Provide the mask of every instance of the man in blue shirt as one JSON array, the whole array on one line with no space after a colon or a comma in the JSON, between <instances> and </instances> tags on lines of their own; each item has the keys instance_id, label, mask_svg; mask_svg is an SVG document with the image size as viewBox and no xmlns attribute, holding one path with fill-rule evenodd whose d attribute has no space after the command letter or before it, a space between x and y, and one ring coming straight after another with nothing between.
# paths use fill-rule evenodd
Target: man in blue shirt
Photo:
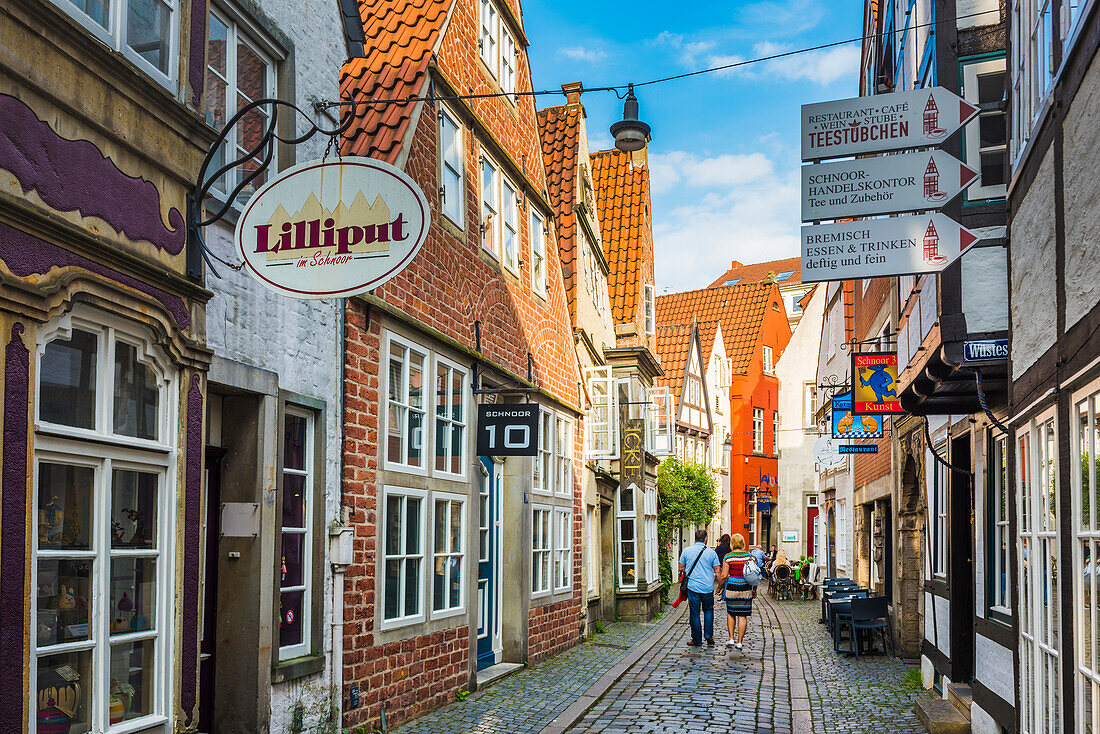
<instances>
[{"instance_id":1,"label":"man in blue shirt","mask_svg":"<svg viewBox=\"0 0 1100 734\"><path fill-rule=\"evenodd\" d=\"M707 534L706 530L698 530L695 535L695 544L685 549L679 559L679 569L681 574L687 574L687 594L689 606L689 618L692 639L688 646L701 647L704 631L701 627L699 618L700 608L703 612L703 626L708 645L714 645L713 632L713 613L715 580L718 575L717 570L721 564L715 551L706 546Z\"/></svg>"}]
</instances>

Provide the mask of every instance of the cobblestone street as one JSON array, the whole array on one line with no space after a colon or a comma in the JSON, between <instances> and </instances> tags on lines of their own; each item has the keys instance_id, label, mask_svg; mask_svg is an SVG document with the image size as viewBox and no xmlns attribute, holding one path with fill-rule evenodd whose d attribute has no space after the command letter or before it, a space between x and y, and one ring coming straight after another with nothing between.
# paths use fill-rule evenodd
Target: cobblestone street
<instances>
[{"instance_id":1,"label":"cobblestone street","mask_svg":"<svg viewBox=\"0 0 1100 734\"><path fill-rule=\"evenodd\" d=\"M547 662L516 673L498 684L399 728L400 734L456 732L561 732L569 725L568 732L776 732L886 732L904 734L924 732L913 713L913 700L924 693L904 680L908 664L878 655L856 659L834 654L824 627L818 623L818 602L757 602L743 652L725 647L724 607L715 605L715 648L688 648L689 628L680 610L672 612L675 619L648 625L618 623L595 639ZM630 651L652 644L624 673L620 667ZM606 690L592 692L593 683L622 673Z\"/></svg>"}]
</instances>

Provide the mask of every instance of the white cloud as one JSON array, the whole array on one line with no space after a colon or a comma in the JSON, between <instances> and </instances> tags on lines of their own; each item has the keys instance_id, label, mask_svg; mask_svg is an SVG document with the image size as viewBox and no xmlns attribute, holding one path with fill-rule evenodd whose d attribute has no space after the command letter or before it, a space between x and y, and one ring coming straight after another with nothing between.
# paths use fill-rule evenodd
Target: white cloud
<instances>
[{"instance_id":1,"label":"white cloud","mask_svg":"<svg viewBox=\"0 0 1100 734\"><path fill-rule=\"evenodd\" d=\"M597 63L607 58L607 53L601 49L578 46L560 48L557 53L566 58L587 63Z\"/></svg>"},{"instance_id":2,"label":"white cloud","mask_svg":"<svg viewBox=\"0 0 1100 734\"><path fill-rule=\"evenodd\" d=\"M738 186L762 179L773 173L773 163L763 153L741 154L723 154L711 157L702 157L696 154L682 151L673 151L669 153L649 155L651 187L655 195L683 187L705 188Z\"/></svg>"},{"instance_id":3,"label":"white cloud","mask_svg":"<svg viewBox=\"0 0 1100 734\"><path fill-rule=\"evenodd\" d=\"M716 72L718 76L730 77L735 76L743 79L757 81L807 81L822 85L827 85L850 77L854 86L858 73L861 53L858 45L848 45L797 54L767 61L763 61ZM753 58L772 56L790 50L790 47L778 45L770 42L762 42L754 46ZM724 55L710 54L705 59L705 66L710 68L743 62L746 58L736 55Z\"/></svg>"}]
</instances>

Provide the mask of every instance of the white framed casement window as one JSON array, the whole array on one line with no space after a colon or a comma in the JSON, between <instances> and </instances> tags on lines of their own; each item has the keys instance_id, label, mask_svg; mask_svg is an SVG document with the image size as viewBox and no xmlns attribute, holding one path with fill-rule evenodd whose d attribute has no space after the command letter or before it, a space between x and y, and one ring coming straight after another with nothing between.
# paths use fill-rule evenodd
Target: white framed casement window
<instances>
[{"instance_id":1,"label":"white framed casement window","mask_svg":"<svg viewBox=\"0 0 1100 734\"><path fill-rule=\"evenodd\" d=\"M555 467L553 452L555 423L553 414L545 410L539 410L538 452L533 461L532 491L540 493L553 493Z\"/></svg>"},{"instance_id":2,"label":"white framed casement window","mask_svg":"<svg viewBox=\"0 0 1100 734\"><path fill-rule=\"evenodd\" d=\"M312 413L287 406L284 417L282 468L281 558L279 584L279 660L285 660L309 654L311 649L310 631L312 627L313 527L314 451L314 417Z\"/></svg>"},{"instance_id":3,"label":"white framed casement window","mask_svg":"<svg viewBox=\"0 0 1100 734\"><path fill-rule=\"evenodd\" d=\"M386 438L385 449L385 466L390 470L419 474L427 474L424 458L426 399L425 384L429 362L428 351L392 333L387 333L385 340L386 368L385 389L387 397L383 420L383 434Z\"/></svg>"},{"instance_id":4,"label":"white framed casement window","mask_svg":"<svg viewBox=\"0 0 1100 734\"><path fill-rule=\"evenodd\" d=\"M384 485L382 522L380 529L382 536L382 616L381 627L385 629L425 621L424 586L425 538L427 491Z\"/></svg>"},{"instance_id":5,"label":"white framed casement window","mask_svg":"<svg viewBox=\"0 0 1100 734\"><path fill-rule=\"evenodd\" d=\"M1095 381L1072 395L1071 432L1070 444L1073 458L1071 466L1081 468L1077 471L1071 471L1073 527L1077 537L1073 547L1074 585L1074 636L1077 653L1076 698L1078 729L1096 728L1097 705L1100 701L1100 650L1095 636L1100 629L1100 613L1096 601L1100 585L1097 581L1097 564L1100 551L1100 513L1095 505L1100 496L1100 461L1097 453L1100 449L1100 381Z\"/></svg>"},{"instance_id":6,"label":"white framed casement window","mask_svg":"<svg viewBox=\"0 0 1100 734\"><path fill-rule=\"evenodd\" d=\"M647 439L646 444L650 452L657 456L670 456L673 452L673 407L674 401L667 386L659 388L649 388L647 392L649 405L646 416Z\"/></svg>"},{"instance_id":7,"label":"white framed casement window","mask_svg":"<svg viewBox=\"0 0 1100 734\"><path fill-rule=\"evenodd\" d=\"M500 26L500 85L503 92L512 94L516 92L517 81L516 62L518 50L515 40L502 19Z\"/></svg>"},{"instance_id":8,"label":"white framed casement window","mask_svg":"<svg viewBox=\"0 0 1100 734\"><path fill-rule=\"evenodd\" d=\"M546 241L546 226L544 218L531 205L530 212L531 266L531 275L532 287L535 292L543 296L547 295Z\"/></svg>"},{"instance_id":9,"label":"white framed casement window","mask_svg":"<svg viewBox=\"0 0 1100 734\"><path fill-rule=\"evenodd\" d=\"M964 133L964 159L967 164L979 172L979 179L965 191L966 201L972 201L1005 197L1007 186L1007 117L1004 109L983 110L976 119L967 124ZM1004 58L962 64L963 96L974 105L997 103L1003 100L1006 71Z\"/></svg>"},{"instance_id":10,"label":"white framed casement window","mask_svg":"<svg viewBox=\"0 0 1100 734\"><path fill-rule=\"evenodd\" d=\"M764 441L763 442L764 420L764 411L760 408L753 408L752 419L752 429L753 453L763 453Z\"/></svg>"},{"instance_id":11,"label":"white framed casement window","mask_svg":"<svg viewBox=\"0 0 1100 734\"><path fill-rule=\"evenodd\" d=\"M1020 706L1021 732L1061 732L1061 623L1059 583L1061 565L1059 555L1057 441L1053 407L1030 421L1016 432L1016 463L1018 523L1018 537L1016 545L1018 576L1017 580L1018 600Z\"/></svg>"},{"instance_id":12,"label":"white framed casement window","mask_svg":"<svg viewBox=\"0 0 1100 734\"><path fill-rule=\"evenodd\" d=\"M180 13L178 0L54 0L54 4L71 16L90 32L113 50L120 53L160 84L175 92L177 86Z\"/></svg>"},{"instance_id":13,"label":"white framed casement window","mask_svg":"<svg viewBox=\"0 0 1100 734\"><path fill-rule=\"evenodd\" d=\"M762 346L762 361L764 374L770 375L774 374L773 349L769 346Z\"/></svg>"},{"instance_id":14,"label":"white framed casement window","mask_svg":"<svg viewBox=\"0 0 1100 734\"><path fill-rule=\"evenodd\" d=\"M552 507L539 505L532 505L532 563L531 567L532 581L532 597L538 597L549 593L551 585L551 548L553 532L551 522Z\"/></svg>"},{"instance_id":15,"label":"white framed casement window","mask_svg":"<svg viewBox=\"0 0 1100 734\"><path fill-rule=\"evenodd\" d=\"M493 0L481 0L480 11L480 33L479 42L481 59L494 78L498 78L499 41L498 37L500 25L499 13Z\"/></svg>"},{"instance_id":16,"label":"white framed casement window","mask_svg":"<svg viewBox=\"0 0 1100 734\"><path fill-rule=\"evenodd\" d=\"M247 27L240 17L218 7L212 2L208 17L207 62L205 77L205 95L207 102L207 123L219 131L242 108L256 100L276 97L276 59L269 44L256 41L258 31L253 27ZM232 161L242 157L259 145L269 123L269 110L261 107L253 110L238 122L234 134L226 140L212 163L212 172ZM214 190L224 198L242 180L261 166L262 153L224 174L216 183ZM241 202L267 181L269 173L265 171L253 179L240 196ZM278 171L277 145L269 171Z\"/></svg>"},{"instance_id":17,"label":"white framed casement window","mask_svg":"<svg viewBox=\"0 0 1100 734\"><path fill-rule=\"evenodd\" d=\"M929 462L932 467L932 501L931 505L933 533L932 573L934 578L945 579L947 575L947 550L948 546L947 529L947 494L948 472L947 467L930 455ZM945 456L948 446L944 443L932 449L940 456Z\"/></svg>"},{"instance_id":18,"label":"white framed casement window","mask_svg":"<svg viewBox=\"0 0 1100 734\"><path fill-rule=\"evenodd\" d=\"M501 255L500 245L502 236L500 186L500 169L488 156L483 155L481 159L481 231L482 247L500 261Z\"/></svg>"},{"instance_id":19,"label":"white framed casement window","mask_svg":"<svg viewBox=\"0 0 1100 734\"><path fill-rule=\"evenodd\" d=\"M988 602L990 611L1008 617L1012 615L1011 585L1009 581L1009 550L1011 542L1009 531L1008 504L1010 500L1007 481L1008 450L1009 446L1007 436L1001 435L992 438L986 470L988 489L987 511L990 536L988 569L990 576L988 582Z\"/></svg>"},{"instance_id":20,"label":"white framed casement window","mask_svg":"<svg viewBox=\"0 0 1100 734\"><path fill-rule=\"evenodd\" d=\"M772 419L773 431L773 455L779 456L779 442L780 422L779 411L773 411Z\"/></svg>"},{"instance_id":21,"label":"white framed casement window","mask_svg":"<svg viewBox=\"0 0 1100 734\"><path fill-rule=\"evenodd\" d=\"M555 509L553 513L554 537L553 560L553 589L555 593L563 593L569 591L572 586L572 531L573 527L572 514L569 510Z\"/></svg>"},{"instance_id":22,"label":"white framed casement window","mask_svg":"<svg viewBox=\"0 0 1100 734\"><path fill-rule=\"evenodd\" d=\"M553 451L554 459L554 490L558 495L570 496L574 488L573 475L573 426L571 420L562 416L555 416L556 428Z\"/></svg>"},{"instance_id":23,"label":"white framed casement window","mask_svg":"<svg viewBox=\"0 0 1100 734\"><path fill-rule=\"evenodd\" d=\"M466 558L465 549L466 527L466 499L463 495L435 492L431 496L433 508L432 515L433 540L431 581L432 595L431 617L439 618L461 614L465 608L464 572Z\"/></svg>"},{"instance_id":24,"label":"white framed casement window","mask_svg":"<svg viewBox=\"0 0 1100 734\"><path fill-rule=\"evenodd\" d=\"M803 409L803 429L810 429L816 428L816 418L817 406L816 383L811 381L804 382Z\"/></svg>"},{"instance_id":25,"label":"white framed casement window","mask_svg":"<svg viewBox=\"0 0 1100 734\"><path fill-rule=\"evenodd\" d=\"M617 506L616 510L617 526L619 581L620 588L629 589L636 588L638 581L636 531L636 512L633 492L629 486L621 486L616 494Z\"/></svg>"},{"instance_id":26,"label":"white framed casement window","mask_svg":"<svg viewBox=\"0 0 1100 734\"><path fill-rule=\"evenodd\" d=\"M439 111L440 161L442 212L449 220L460 228L464 228L465 220L465 206L464 128L458 116L452 112L450 108L441 103Z\"/></svg>"},{"instance_id":27,"label":"white framed casement window","mask_svg":"<svg viewBox=\"0 0 1100 734\"><path fill-rule=\"evenodd\" d=\"M519 209L517 189L507 177L501 177L501 236L503 261L506 268L514 274L519 276L519 249L520 245L519 230Z\"/></svg>"},{"instance_id":28,"label":"white framed casement window","mask_svg":"<svg viewBox=\"0 0 1100 734\"><path fill-rule=\"evenodd\" d=\"M1011 154L1015 165L1030 138L1039 115L1044 108L1054 75L1053 54L1055 40L1053 27L1053 5L1058 0L1012 0L1012 11L1011 27L1013 31L1012 48L1012 92L1011 107L1013 111Z\"/></svg>"},{"instance_id":29,"label":"white framed casement window","mask_svg":"<svg viewBox=\"0 0 1100 734\"><path fill-rule=\"evenodd\" d=\"M436 354L434 360L435 402L434 436L435 454L434 470L436 475L447 475L460 479L466 476L467 434L469 396L467 386L467 370Z\"/></svg>"},{"instance_id":30,"label":"white framed casement window","mask_svg":"<svg viewBox=\"0 0 1100 734\"><path fill-rule=\"evenodd\" d=\"M644 493L643 504L643 512L646 576L647 581L652 582L660 579L658 566L657 507L657 490L655 486L647 486Z\"/></svg>"},{"instance_id":31,"label":"white framed casement window","mask_svg":"<svg viewBox=\"0 0 1100 734\"><path fill-rule=\"evenodd\" d=\"M597 460L618 458L619 440L618 428L619 418L617 385L610 366L586 368L585 375L590 403L585 424L588 458Z\"/></svg>"},{"instance_id":32,"label":"white framed casement window","mask_svg":"<svg viewBox=\"0 0 1100 734\"><path fill-rule=\"evenodd\" d=\"M586 528L588 551L586 560L587 572L587 592L589 597L597 595L598 590L599 558L601 558L599 536L597 524L597 507L589 504L586 509Z\"/></svg>"},{"instance_id":33,"label":"white framed casement window","mask_svg":"<svg viewBox=\"0 0 1100 734\"><path fill-rule=\"evenodd\" d=\"M655 286L647 283L644 287L644 330L647 335L655 335Z\"/></svg>"},{"instance_id":34,"label":"white framed casement window","mask_svg":"<svg viewBox=\"0 0 1100 734\"><path fill-rule=\"evenodd\" d=\"M173 668L174 575L177 460L175 452L177 412L177 373L150 333L135 323L88 308L79 307L41 328L36 352L35 429L31 503L38 528L31 539L30 613L35 632L30 637L29 697L33 708L45 708L51 698L71 710L68 723L77 731L106 731L118 714L116 701L123 709L118 726L127 730L172 725L173 679L163 673Z\"/></svg>"}]
</instances>

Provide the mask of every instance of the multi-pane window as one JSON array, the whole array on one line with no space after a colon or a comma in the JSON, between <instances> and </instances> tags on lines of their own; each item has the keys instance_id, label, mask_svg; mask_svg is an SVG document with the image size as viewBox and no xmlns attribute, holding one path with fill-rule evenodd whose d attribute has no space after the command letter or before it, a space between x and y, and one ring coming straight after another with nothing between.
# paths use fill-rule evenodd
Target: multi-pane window
<instances>
[{"instance_id":1,"label":"multi-pane window","mask_svg":"<svg viewBox=\"0 0 1100 734\"><path fill-rule=\"evenodd\" d=\"M424 537L426 492L419 490L390 487L384 487L383 555L383 622L406 623L423 619L424 611L422 599L425 547Z\"/></svg>"},{"instance_id":2,"label":"multi-pane window","mask_svg":"<svg viewBox=\"0 0 1100 734\"><path fill-rule=\"evenodd\" d=\"M556 415L556 439L554 443L554 489L557 493L567 495L571 494L573 490L573 444L572 423L569 419Z\"/></svg>"},{"instance_id":3,"label":"multi-pane window","mask_svg":"<svg viewBox=\"0 0 1100 734\"><path fill-rule=\"evenodd\" d=\"M555 509L553 513L554 533L553 564L553 587L555 592L567 591L571 585L572 567L572 513L568 510Z\"/></svg>"},{"instance_id":4,"label":"multi-pane window","mask_svg":"<svg viewBox=\"0 0 1100 734\"><path fill-rule=\"evenodd\" d=\"M590 504L586 510L586 524L588 551L587 558L587 591L590 596L597 594L599 567L599 559L601 558L598 527L597 526L597 508Z\"/></svg>"},{"instance_id":5,"label":"multi-pane window","mask_svg":"<svg viewBox=\"0 0 1100 734\"><path fill-rule=\"evenodd\" d=\"M1100 384L1094 383L1073 396L1075 421L1071 443L1074 455L1073 466L1080 467L1079 471L1071 471L1074 520L1077 541L1074 546L1075 608L1074 626L1076 634L1078 673L1076 677L1079 730L1097 730L1100 700L1100 641L1096 638L1100 628L1100 608L1096 601L1100 586L1097 577L1097 562L1100 558L1100 513L1095 505L1100 495Z\"/></svg>"},{"instance_id":6,"label":"multi-pane window","mask_svg":"<svg viewBox=\"0 0 1100 734\"><path fill-rule=\"evenodd\" d=\"M753 451L756 453L763 453L764 441L763 442L764 422L764 410L759 408L753 408L752 429Z\"/></svg>"},{"instance_id":7,"label":"multi-pane window","mask_svg":"<svg viewBox=\"0 0 1100 734\"><path fill-rule=\"evenodd\" d=\"M646 422L647 433L646 444L649 451L658 456L667 456L672 454L673 414L673 406L674 400L667 387L660 388L650 388L646 391L650 402L647 407Z\"/></svg>"},{"instance_id":8,"label":"multi-pane window","mask_svg":"<svg viewBox=\"0 0 1100 734\"><path fill-rule=\"evenodd\" d=\"M502 243L504 264L515 274L519 275L519 213L518 196L515 186L506 178L502 178L501 185L502 207Z\"/></svg>"},{"instance_id":9,"label":"multi-pane window","mask_svg":"<svg viewBox=\"0 0 1100 734\"><path fill-rule=\"evenodd\" d=\"M552 535L551 518L552 510L547 507L534 506L532 512L532 593L536 595L546 593L550 590L551 579L550 568Z\"/></svg>"},{"instance_id":10,"label":"multi-pane window","mask_svg":"<svg viewBox=\"0 0 1100 734\"><path fill-rule=\"evenodd\" d=\"M494 162L486 156L481 158L481 214L482 246L499 259L500 255L501 227L500 171Z\"/></svg>"},{"instance_id":11,"label":"multi-pane window","mask_svg":"<svg viewBox=\"0 0 1100 734\"><path fill-rule=\"evenodd\" d=\"M435 471L458 475L464 474L467 417L466 412L466 372L437 356L435 362Z\"/></svg>"},{"instance_id":12,"label":"multi-pane window","mask_svg":"<svg viewBox=\"0 0 1100 734\"><path fill-rule=\"evenodd\" d=\"M657 493L656 486L646 486L643 503L644 545L646 568L646 577L648 581L656 581L660 577L658 568L657 509Z\"/></svg>"},{"instance_id":13,"label":"multi-pane window","mask_svg":"<svg viewBox=\"0 0 1100 734\"><path fill-rule=\"evenodd\" d=\"M56 4L106 44L123 55L163 85L173 87L177 75L173 61L177 62L179 11L178 0L56 0Z\"/></svg>"},{"instance_id":14,"label":"multi-pane window","mask_svg":"<svg viewBox=\"0 0 1100 734\"><path fill-rule=\"evenodd\" d=\"M1011 589L1008 578L1009 566L1008 548L1010 543L1008 514L1007 461L1008 446L1006 437L1002 435L993 439L987 468L988 494L988 506L990 537L990 557L989 604L990 608L1005 615L1011 614Z\"/></svg>"},{"instance_id":15,"label":"multi-pane window","mask_svg":"<svg viewBox=\"0 0 1100 734\"><path fill-rule=\"evenodd\" d=\"M771 346L763 346L762 351L762 356L763 370L764 374L773 374L774 372L773 351Z\"/></svg>"},{"instance_id":16,"label":"multi-pane window","mask_svg":"<svg viewBox=\"0 0 1100 734\"><path fill-rule=\"evenodd\" d=\"M1053 58L1055 40L1052 25L1054 0L1013 0L1011 26L1013 30L1012 47L1012 87L1013 133L1011 153L1016 160L1030 138L1035 123L1051 85L1054 73Z\"/></svg>"},{"instance_id":17,"label":"multi-pane window","mask_svg":"<svg viewBox=\"0 0 1100 734\"><path fill-rule=\"evenodd\" d=\"M435 493L433 499L432 609L433 614L460 610L464 608L463 584L465 555L465 500L463 496Z\"/></svg>"},{"instance_id":18,"label":"multi-pane window","mask_svg":"<svg viewBox=\"0 0 1100 734\"><path fill-rule=\"evenodd\" d=\"M616 515L618 522L618 542L619 586L625 588L632 588L636 586L638 578L637 573L636 544L635 532L636 514L632 484L624 487L620 486L617 495L618 505Z\"/></svg>"},{"instance_id":19,"label":"multi-pane window","mask_svg":"<svg viewBox=\"0 0 1100 734\"><path fill-rule=\"evenodd\" d=\"M212 9L209 15L209 29L205 85L208 124L220 130L241 109L256 100L275 97L276 75L272 58L261 49L236 22ZM214 171L232 161L245 156L258 147L270 122L269 111L262 106L250 111L236 123L235 130L219 150L210 170ZM238 183L260 168L265 152L259 151L239 166L225 173L216 184L216 189L226 196ZM265 183L268 173L259 173L241 193L242 199ZM270 170L277 170L277 161L273 160Z\"/></svg>"},{"instance_id":20,"label":"multi-pane window","mask_svg":"<svg viewBox=\"0 0 1100 734\"><path fill-rule=\"evenodd\" d=\"M502 91L513 94L516 90L516 60L519 53L513 36L502 21L500 31L500 83Z\"/></svg>"},{"instance_id":21,"label":"multi-pane window","mask_svg":"<svg viewBox=\"0 0 1100 734\"><path fill-rule=\"evenodd\" d=\"M531 206L530 225L531 251L531 273L532 287L537 293L545 295L547 291L546 244L546 236L545 219Z\"/></svg>"},{"instance_id":22,"label":"multi-pane window","mask_svg":"<svg viewBox=\"0 0 1100 734\"><path fill-rule=\"evenodd\" d=\"M778 411L773 411L773 422L772 420L773 428L773 454L778 455L779 451L779 434L780 430L779 425L779 415Z\"/></svg>"},{"instance_id":23,"label":"multi-pane window","mask_svg":"<svg viewBox=\"0 0 1100 734\"><path fill-rule=\"evenodd\" d=\"M803 422L803 428L808 429L816 428L817 397L816 392L816 384L813 382L805 382L804 386L803 409L804 413Z\"/></svg>"},{"instance_id":24,"label":"multi-pane window","mask_svg":"<svg viewBox=\"0 0 1100 734\"><path fill-rule=\"evenodd\" d=\"M1004 98L1005 68L1003 58L963 65L963 96L973 104L986 106L977 119L968 123L965 132L965 156L967 164L979 171L979 180L966 190L967 200L973 200L1004 197L1006 191L1007 177L1007 143L1006 114L1004 108L995 106Z\"/></svg>"},{"instance_id":25,"label":"multi-pane window","mask_svg":"<svg viewBox=\"0 0 1100 734\"><path fill-rule=\"evenodd\" d=\"M647 335L651 335L655 334L655 286L647 283L644 287L644 330Z\"/></svg>"},{"instance_id":26,"label":"multi-pane window","mask_svg":"<svg viewBox=\"0 0 1100 734\"><path fill-rule=\"evenodd\" d=\"M933 543L932 571L934 576L941 577L947 577L947 485L948 479L947 468L940 462L933 458L933 495L932 499ZM946 450L946 443L934 449L936 453L942 456Z\"/></svg>"},{"instance_id":27,"label":"multi-pane window","mask_svg":"<svg viewBox=\"0 0 1100 734\"><path fill-rule=\"evenodd\" d=\"M312 604L311 590L312 582L313 511L312 493L314 482L314 422L311 414L288 408L284 418L282 471L281 558L279 584L279 659L289 659L307 654L312 650L310 637Z\"/></svg>"},{"instance_id":28,"label":"multi-pane window","mask_svg":"<svg viewBox=\"0 0 1100 734\"><path fill-rule=\"evenodd\" d=\"M442 211L451 221L460 227L464 226L465 173L464 164L464 128L457 118L446 106L440 105L440 141L442 205Z\"/></svg>"},{"instance_id":29,"label":"multi-pane window","mask_svg":"<svg viewBox=\"0 0 1100 734\"><path fill-rule=\"evenodd\" d=\"M177 501L170 482L175 431L168 430L170 396L174 394L164 369L169 362L152 341L123 322L106 326L110 319L98 314L93 322L65 315L55 328L44 328L38 351L36 401L37 407L32 503L37 530L31 537L31 574L30 701L64 714L70 731L105 731L115 722L141 729L168 715L172 683L161 674L172 666L173 537L166 524Z\"/></svg>"},{"instance_id":30,"label":"multi-pane window","mask_svg":"<svg viewBox=\"0 0 1100 734\"><path fill-rule=\"evenodd\" d=\"M513 94L516 90L516 62L518 55L518 48L506 22L492 0L481 0L480 21L480 54L483 62L494 78L499 81L502 91Z\"/></svg>"},{"instance_id":31,"label":"multi-pane window","mask_svg":"<svg viewBox=\"0 0 1100 734\"><path fill-rule=\"evenodd\" d=\"M540 411L539 420L538 454L534 457L532 489L537 492L552 492L554 481L553 477L555 468L553 456L554 435L553 431L555 426L553 414L546 411Z\"/></svg>"},{"instance_id":32,"label":"multi-pane window","mask_svg":"<svg viewBox=\"0 0 1100 734\"><path fill-rule=\"evenodd\" d=\"M386 461L393 465L423 470L423 438L425 415L425 374L428 361L427 353L391 335L388 340L387 398L386 423Z\"/></svg>"}]
</instances>

